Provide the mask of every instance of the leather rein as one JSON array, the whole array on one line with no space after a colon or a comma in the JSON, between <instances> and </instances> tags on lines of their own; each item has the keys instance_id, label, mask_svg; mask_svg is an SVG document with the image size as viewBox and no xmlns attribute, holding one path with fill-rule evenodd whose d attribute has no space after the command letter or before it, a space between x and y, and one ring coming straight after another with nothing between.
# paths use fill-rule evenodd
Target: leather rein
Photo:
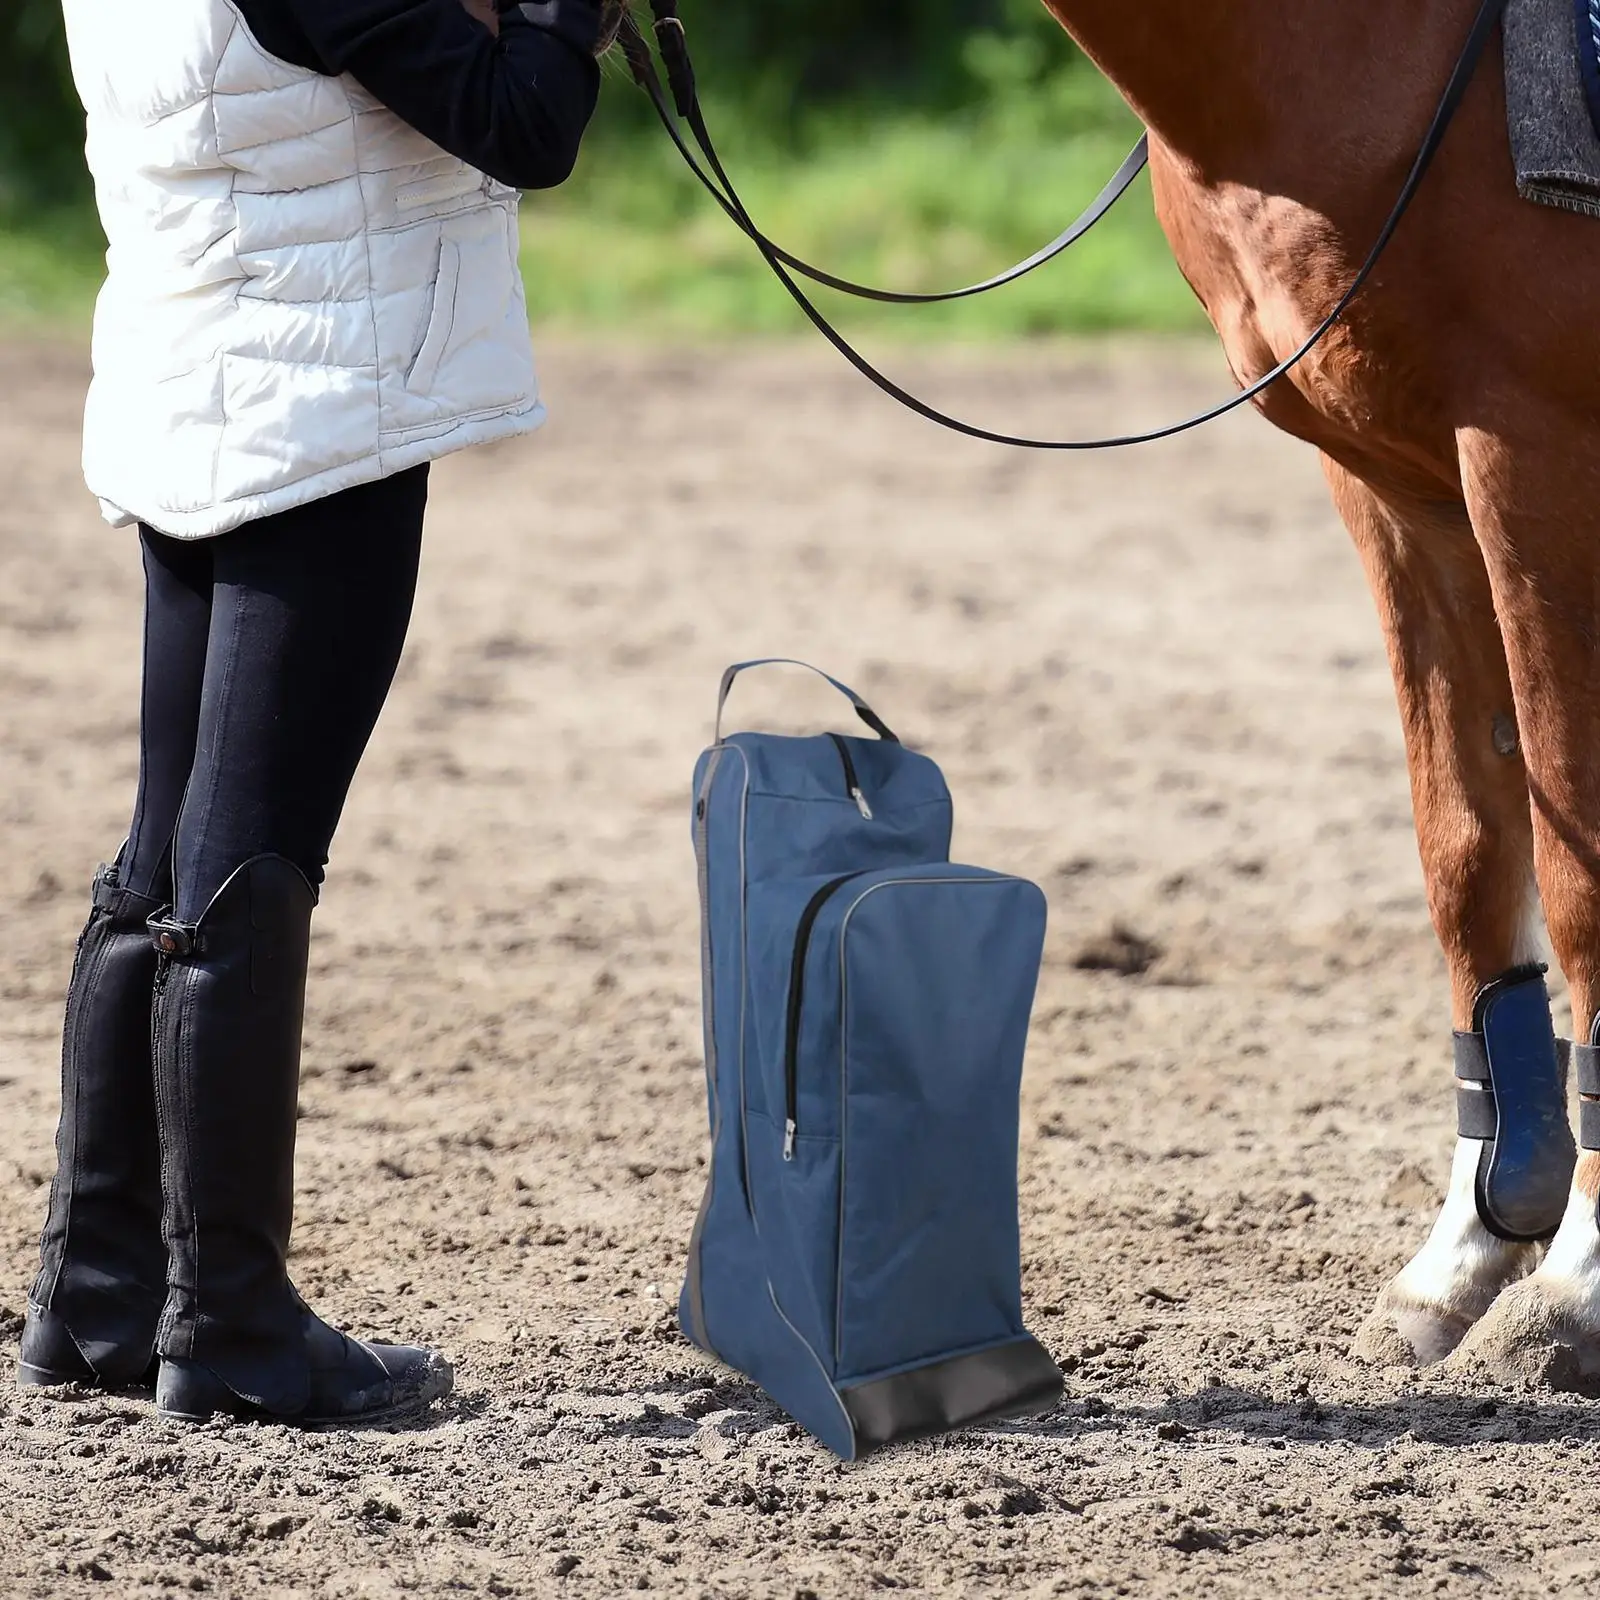
<instances>
[{"instance_id":1,"label":"leather rein","mask_svg":"<svg viewBox=\"0 0 1600 1600\"><path fill-rule=\"evenodd\" d=\"M902 293L857 284L814 267L772 241L755 224L725 168L705 120L678 0L651 0L656 45L670 91L670 102L649 44L632 13L624 11L618 38L633 77L649 98L663 127L691 172L725 214L755 246L772 272L813 326L856 370L897 403L946 429L981 441L1034 450L1089 451L1152 443L1197 429L1251 402L1302 363L1327 337L1371 278L1417 194L1463 100L1507 0L1484 0L1397 200L1366 259L1342 297L1316 329L1294 353L1236 395L1180 422L1146 432L1084 440L1048 440L1010 435L965 422L919 399L878 369L839 332L797 280L802 278L851 296L882 303L917 305L963 300L1009 285L1063 254L1094 228L1131 186L1148 162L1149 135L1144 135L1097 198L1058 238L1004 273L963 288L937 293Z\"/></svg>"}]
</instances>

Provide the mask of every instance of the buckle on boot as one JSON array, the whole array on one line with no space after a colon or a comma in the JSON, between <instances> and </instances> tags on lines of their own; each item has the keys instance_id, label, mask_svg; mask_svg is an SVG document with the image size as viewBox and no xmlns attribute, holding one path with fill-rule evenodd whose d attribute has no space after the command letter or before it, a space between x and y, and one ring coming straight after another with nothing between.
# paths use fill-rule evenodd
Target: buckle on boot
<instances>
[{"instance_id":1,"label":"buckle on boot","mask_svg":"<svg viewBox=\"0 0 1600 1600\"><path fill-rule=\"evenodd\" d=\"M164 915L150 917L146 925L155 949L162 954L174 957L186 957L194 953L198 940L198 928L178 921L172 917Z\"/></svg>"},{"instance_id":2,"label":"buckle on boot","mask_svg":"<svg viewBox=\"0 0 1600 1600\"><path fill-rule=\"evenodd\" d=\"M1555 1040L1542 965L1519 967L1484 986L1476 1000L1472 1032L1455 1034L1460 1137L1484 1143L1476 1181L1477 1210L1485 1228L1498 1237L1519 1243L1546 1238L1556 1230L1564 1213L1575 1155L1566 1102L1565 1059Z\"/></svg>"},{"instance_id":3,"label":"buckle on boot","mask_svg":"<svg viewBox=\"0 0 1600 1600\"><path fill-rule=\"evenodd\" d=\"M102 912L112 910L120 887L120 874L118 865L101 863L92 882L91 901L94 910Z\"/></svg>"}]
</instances>

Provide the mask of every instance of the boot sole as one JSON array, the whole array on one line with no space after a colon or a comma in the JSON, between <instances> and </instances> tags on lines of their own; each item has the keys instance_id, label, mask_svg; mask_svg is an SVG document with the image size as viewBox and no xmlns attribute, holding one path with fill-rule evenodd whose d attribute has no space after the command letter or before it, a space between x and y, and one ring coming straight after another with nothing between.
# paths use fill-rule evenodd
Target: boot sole
<instances>
[{"instance_id":1,"label":"boot sole","mask_svg":"<svg viewBox=\"0 0 1600 1600\"><path fill-rule=\"evenodd\" d=\"M200 1414L157 1405L157 1418L186 1426L204 1425L219 1417L232 1422L286 1426L306 1431L354 1430L413 1419L454 1390L454 1371L442 1362L417 1393L395 1404L376 1410L353 1414L321 1416L287 1416L275 1414L241 1401L235 1406L222 1406Z\"/></svg>"},{"instance_id":2,"label":"boot sole","mask_svg":"<svg viewBox=\"0 0 1600 1600\"><path fill-rule=\"evenodd\" d=\"M233 1423L283 1426L305 1431L352 1431L412 1419L427 1409L433 1400L419 1400L381 1410L354 1415L325 1417L283 1416L257 1410L217 1411L202 1414L157 1408L157 1419L188 1427L201 1426L220 1419Z\"/></svg>"},{"instance_id":3,"label":"boot sole","mask_svg":"<svg viewBox=\"0 0 1600 1600\"><path fill-rule=\"evenodd\" d=\"M24 1362L18 1362L15 1379L17 1388L56 1388L74 1386L88 1388L96 1386L94 1375L90 1373L69 1373L47 1368Z\"/></svg>"},{"instance_id":4,"label":"boot sole","mask_svg":"<svg viewBox=\"0 0 1600 1600\"><path fill-rule=\"evenodd\" d=\"M104 1393L150 1391L154 1385L153 1373L147 1373L140 1378L114 1381L105 1379L91 1371L68 1372L19 1361L15 1372L15 1384L18 1389L49 1388L76 1388Z\"/></svg>"}]
</instances>

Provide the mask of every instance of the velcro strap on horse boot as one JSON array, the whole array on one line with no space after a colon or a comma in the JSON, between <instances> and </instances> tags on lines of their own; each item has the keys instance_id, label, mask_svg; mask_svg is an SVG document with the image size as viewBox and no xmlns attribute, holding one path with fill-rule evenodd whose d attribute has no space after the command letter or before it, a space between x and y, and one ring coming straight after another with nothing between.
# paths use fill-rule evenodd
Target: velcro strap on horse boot
<instances>
[{"instance_id":1,"label":"velcro strap on horse boot","mask_svg":"<svg viewBox=\"0 0 1600 1600\"><path fill-rule=\"evenodd\" d=\"M1587 1152L1600 1151L1600 1016L1596 1017L1589 1044L1572 1044L1571 1056L1577 1079L1577 1088L1580 1099L1580 1145Z\"/></svg>"},{"instance_id":2,"label":"velcro strap on horse boot","mask_svg":"<svg viewBox=\"0 0 1600 1600\"><path fill-rule=\"evenodd\" d=\"M1484 1142L1476 1184L1477 1209L1484 1226L1496 1236L1516 1243L1542 1239L1554 1233L1564 1213L1576 1152L1567 1112L1565 1058L1555 1038L1542 966L1524 966L1484 986L1475 1001L1473 1031L1454 1035L1460 1137Z\"/></svg>"}]
</instances>

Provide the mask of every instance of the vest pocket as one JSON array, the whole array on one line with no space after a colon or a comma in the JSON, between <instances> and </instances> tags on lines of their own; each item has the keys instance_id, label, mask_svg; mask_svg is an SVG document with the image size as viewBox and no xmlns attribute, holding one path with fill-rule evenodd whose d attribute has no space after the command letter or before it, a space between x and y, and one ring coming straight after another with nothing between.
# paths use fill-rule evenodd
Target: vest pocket
<instances>
[{"instance_id":1,"label":"vest pocket","mask_svg":"<svg viewBox=\"0 0 1600 1600\"><path fill-rule=\"evenodd\" d=\"M431 220L374 237L373 291L381 401L380 445L390 449L444 434L462 422L504 410L534 411L536 387L525 305L515 259L515 215L507 206L487 203L441 222Z\"/></svg>"},{"instance_id":2,"label":"vest pocket","mask_svg":"<svg viewBox=\"0 0 1600 1600\"><path fill-rule=\"evenodd\" d=\"M454 329L461 268L461 250L455 240L445 235L440 242L439 268L436 276L429 318L424 338L405 380L407 390L416 394L427 394L435 382Z\"/></svg>"},{"instance_id":3,"label":"vest pocket","mask_svg":"<svg viewBox=\"0 0 1600 1600\"><path fill-rule=\"evenodd\" d=\"M396 213L404 214L428 207L443 206L470 196L479 196L486 192L485 186L488 180L471 168L459 167L428 179L422 179L397 189L394 198Z\"/></svg>"}]
</instances>

